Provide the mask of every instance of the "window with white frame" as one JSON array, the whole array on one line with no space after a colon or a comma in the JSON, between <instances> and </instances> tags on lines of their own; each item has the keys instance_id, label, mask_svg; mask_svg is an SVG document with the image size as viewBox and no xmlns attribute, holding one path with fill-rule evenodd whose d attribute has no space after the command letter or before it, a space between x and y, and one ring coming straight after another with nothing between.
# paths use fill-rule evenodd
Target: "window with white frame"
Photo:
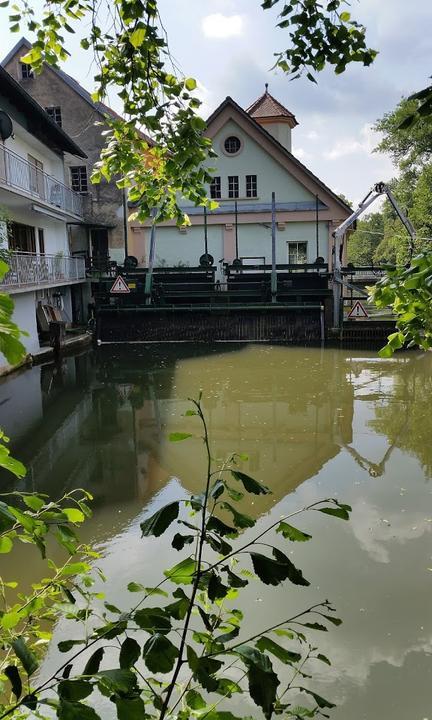
<instances>
[{"instance_id":1,"label":"window with white frame","mask_svg":"<svg viewBox=\"0 0 432 720\"><path fill-rule=\"evenodd\" d=\"M239 153L241 149L241 142L239 138L235 136L230 136L225 139L224 144L224 149L227 154L234 155Z\"/></svg>"},{"instance_id":2,"label":"window with white frame","mask_svg":"<svg viewBox=\"0 0 432 720\"><path fill-rule=\"evenodd\" d=\"M85 193L88 191L88 187L87 170L86 166L70 166L71 180L71 186L74 191L78 193Z\"/></svg>"},{"instance_id":3,"label":"window with white frame","mask_svg":"<svg viewBox=\"0 0 432 720\"><path fill-rule=\"evenodd\" d=\"M249 198L256 198L257 196L257 175L246 175L246 197Z\"/></svg>"},{"instance_id":4,"label":"window with white frame","mask_svg":"<svg viewBox=\"0 0 432 720\"><path fill-rule=\"evenodd\" d=\"M32 69L31 65L24 63L20 63L21 69L21 78L24 79L33 79L34 77L33 69Z\"/></svg>"},{"instance_id":5,"label":"window with white frame","mask_svg":"<svg viewBox=\"0 0 432 720\"><path fill-rule=\"evenodd\" d=\"M59 106L49 106L51 107L46 107L45 109L47 113L50 117L57 125L61 127L62 126L62 122L61 107Z\"/></svg>"},{"instance_id":6,"label":"window with white frame","mask_svg":"<svg viewBox=\"0 0 432 720\"><path fill-rule=\"evenodd\" d=\"M288 264L303 264L307 263L307 242L287 242L288 260Z\"/></svg>"},{"instance_id":7,"label":"window with white frame","mask_svg":"<svg viewBox=\"0 0 432 720\"><path fill-rule=\"evenodd\" d=\"M239 177L237 176L228 176L228 197L231 198L238 198L239 196Z\"/></svg>"},{"instance_id":8,"label":"window with white frame","mask_svg":"<svg viewBox=\"0 0 432 720\"><path fill-rule=\"evenodd\" d=\"M212 180L210 186L210 194L212 199L220 199L221 197L221 177L219 176L215 176Z\"/></svg>"}]
</instances>

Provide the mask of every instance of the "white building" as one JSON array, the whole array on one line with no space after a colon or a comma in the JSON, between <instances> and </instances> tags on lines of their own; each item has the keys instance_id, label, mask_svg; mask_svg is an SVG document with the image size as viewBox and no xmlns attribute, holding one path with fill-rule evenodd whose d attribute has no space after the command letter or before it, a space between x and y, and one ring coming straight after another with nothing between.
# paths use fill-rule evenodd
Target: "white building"
<instances>
[{"instance_id":1,"label":"white building","mask_svg":"<svg viewBox=\"0 0 432 720\"><path fill-rule=\"evenodd\" d=\"M9 271L0 283L0 290L9 292L15 303L14 321L29 334L23 341L28 352L33 354L40 349L41 338L47 335L50 320L63 320L67 323L84 320L87 290L84 258L71 256L69 242L69 228L83 223L82 197L65 184L64 152L70 153L82 158L86 156L70 137L52 120L41 106L0 66L0 253L9 265ZM4 358L0 358L0 365L5 363Z\"/></svg>"}]
</instances>

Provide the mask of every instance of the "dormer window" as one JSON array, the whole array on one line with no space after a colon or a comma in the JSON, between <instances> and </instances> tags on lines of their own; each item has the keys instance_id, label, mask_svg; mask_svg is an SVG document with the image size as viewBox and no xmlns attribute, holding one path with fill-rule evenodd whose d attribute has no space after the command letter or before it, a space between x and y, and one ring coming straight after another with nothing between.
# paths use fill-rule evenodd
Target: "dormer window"
<instances>
[{"instance_id":1,"label":"dormer window","mask_svg":"<svg viewBox=\"0 0 432 720\"><path fill-rule=\"evenodd\" d=\"M238 137L234 136L230 136L225 139L224 144L224 149L227 154L231 155L235 155L239 153L241 148L241 141Z\"/></svg>"},{"instance_id":2,"label":"dormer window","mask_svg":"<svg viewBox=\"0 0 432 720\"><path fill-rule=\"evenodd\" d=\"M32 69L31 65L24 63L20 63L21 67L21 75L22 79L33 79L34 77L33 69Z\"/></svg>"}]
</instances>

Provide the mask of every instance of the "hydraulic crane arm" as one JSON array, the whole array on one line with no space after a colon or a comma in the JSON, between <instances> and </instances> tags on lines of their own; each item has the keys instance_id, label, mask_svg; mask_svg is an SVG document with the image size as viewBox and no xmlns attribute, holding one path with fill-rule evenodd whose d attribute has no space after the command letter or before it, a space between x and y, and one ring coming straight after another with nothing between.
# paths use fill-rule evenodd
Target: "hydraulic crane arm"
<instances>
[{"instance_id":1,"label":"hydraulic crane arm","mask_svg":"<svg viewBox=\"0 0 432 720\"><path fill-rule=\"evenodd\" d=\"M365 211L369 207L382 195L386 195L393 208L406 229L410 237L409 249L410 259L412 255L416 236L416 232L410 220L403 212L398 205L396 200L389 187L383 182L377 183L360 203L358 208L340 225L336 229L334 233L335 243L335 269L340 269L342 261L343 241L345 235L347 231L353 224Z\"/></svg>"}]
</instances>

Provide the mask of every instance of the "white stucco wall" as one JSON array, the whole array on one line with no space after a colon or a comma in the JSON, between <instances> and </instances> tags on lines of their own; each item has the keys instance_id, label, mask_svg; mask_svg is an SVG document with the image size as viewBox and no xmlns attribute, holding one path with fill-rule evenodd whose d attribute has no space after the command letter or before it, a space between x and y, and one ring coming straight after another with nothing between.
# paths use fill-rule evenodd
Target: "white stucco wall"
<instances>
[{"instance_id":1,"label":"white stucco wall","mask_svg":"<svg viewBox=\"0 0 432 720\"><path fill-rule=\"evenodd\" d=\"M281 264L288 263L287 242L307 242L307 260L310 264L315 261L317 256L316 249L316 224L311 222L286 223L285 230L277 230L276 237L276 263ZM271 228L256 224L256 225L246 224L248 225L239 225L238 233L239 239L239 257L264 256L267 264L271 263ZM319 253L327 262L328 256L328 222L319 222Z\"/></svg>"},{"instance_id":2,"label":"white stucco wall","mask_svg":"<svg viewBox=\"0 0 432 720\"><path fill-rule=\"evenodd\" d=\"M14 132L12 137L8 138L5 142L5 147L21 157L27 161L29 154L43 163L43 171L64 183L64 170L63 159L27 131L14 119L13 124Z\"/></svg>"},{"instance_id":3,"label":"white stucco wall","mask_svg":"<svg viewBox=\"0 0 432 720\"><path fill-rule=\"evenodd\" d=\"M215 169L214 175L221 177L222 199L228 199L228 176L235 175L239 176L239 200L249 202L270 202L272 193L275 192L277 202L291 202L314 201L315 197L297 180L292 176L253 139L241 129L234 121L230 120L216 135L213 141L213 147L219 156L210 160L208 165ZM227 155L222 151L224 140L231 135L237 136L242 141L242 148L238 155L232 156ZM257 187L258 197L254 199L246 199L246 175L257 175Z\"/></svg>"},{"instance_id":4,"label":"white stucco wall","mask_svg":"<svg viewBox=\"0 0 432 720\"><path fill-rule=\"evenodd\" d=\"M178 265L180 262L186 265L193 266L199 266L199 258L205 253L204 238L204 226L190 227L184 234L175 227L164 228L160 227L156 229L156 239L155 268L162 265L171 266ZM213 257L216 265L223 256L223 237L222 226L209 226L208 231L208 251Z\"/></svg>"}]
</instances>

